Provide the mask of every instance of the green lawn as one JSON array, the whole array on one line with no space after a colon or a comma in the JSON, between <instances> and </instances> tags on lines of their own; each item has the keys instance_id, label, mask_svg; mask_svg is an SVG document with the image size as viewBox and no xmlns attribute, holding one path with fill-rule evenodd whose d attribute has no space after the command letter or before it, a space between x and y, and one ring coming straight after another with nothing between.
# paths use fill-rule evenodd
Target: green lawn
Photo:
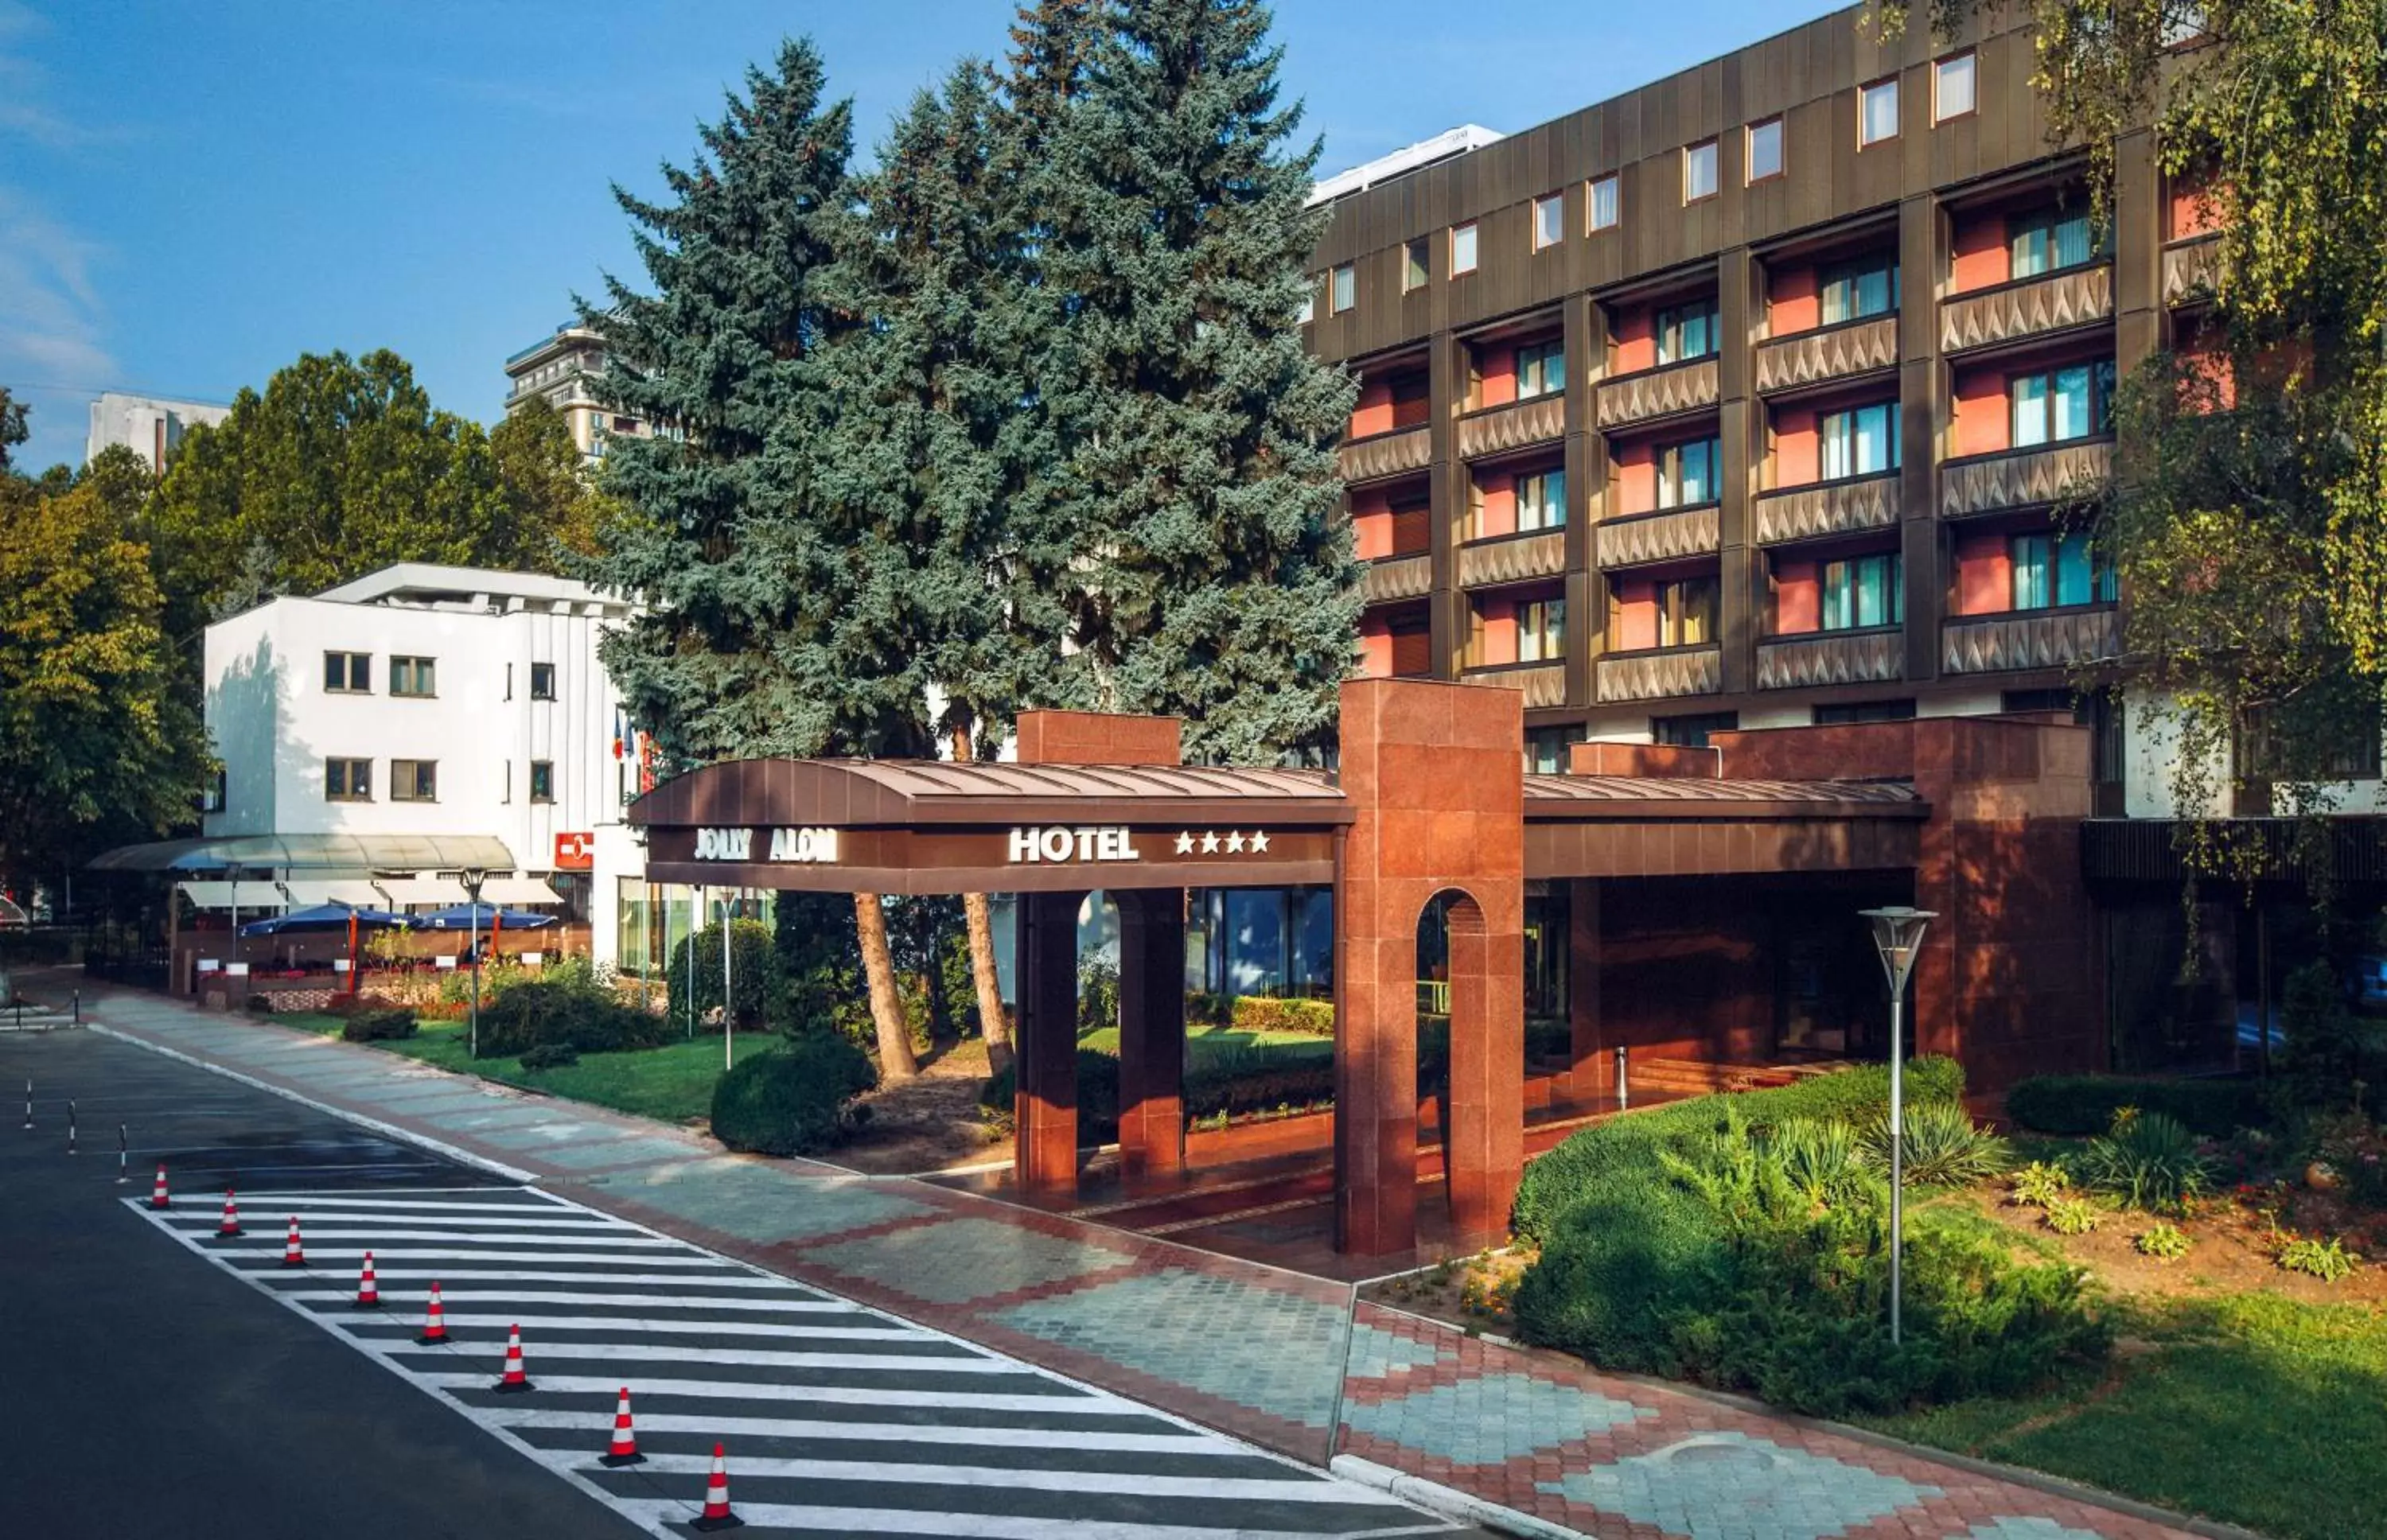
<instances>
[{"instance_id":1,"label":"green lawn","mask_svg":"<svg viewBox=\"0 0 2387 1540\"><path fill-rule=\"evenodd\" d=\"M376 1042L370 1045L435 1067L675 1124L709 1116L714 1084L723 1069L723 1046L718 1035L701 1035L694 1041L650 1050L585 1054L576 1065L538 1071L524 1071L516 1057L471 1059L466 1047L466 1025L459 1022L424 1021L413 1039ZM277 1024L329 1033L339 1030L336 1017L293 1013L274 1017ZM768 1049L777 1039L763 1033L740 1033L735 1051L739 1061Z\"/></svg>"},{"instance_id":2,"label":"green lawn","mask_svg":"<svg viewBox=\"0 0 2387 1540\"><path fill-rule=\"evenodd\" d=\"M1188 1024L1187 1037L1189 1056L1246 1049L1262 1049L1273 1054L1282 1054L1287 1060L1315 1059L1321 1061L1332 1060L1332 1039L1296 1032L1262 1032ZM1114 1027L1080 1034L1077 1046L1117 1055L1119 1051L1119 1031Z\"/></svg>"}]
</instances>

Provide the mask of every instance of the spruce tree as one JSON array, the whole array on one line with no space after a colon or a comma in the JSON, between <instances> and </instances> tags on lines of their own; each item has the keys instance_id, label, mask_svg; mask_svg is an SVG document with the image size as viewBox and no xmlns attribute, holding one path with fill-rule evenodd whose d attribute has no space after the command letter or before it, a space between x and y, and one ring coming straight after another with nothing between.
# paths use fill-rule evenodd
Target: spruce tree
<instances>
[{"instance_id":1,"label":"spruce tree","mask_svg":"<svg viewBox=\"0 0 2387 1540\"><path fill-rule=\"evenodd\" d=\"M1026 549L1067 544L1072 651L1062 663L1065 694L1100 708L1183 715L1190 755L1226 762L1270 761L1286 748L1320 745L1332 732L1338 684L1351 669L1358 596L1333 447L1346 422L1355 389L1346 375L1309 357L1295 320L1324 214L1306 208L1319 145L1295 145L1301 107L1282 105L1268 9L1251 0L1116 0L1092 41L1078 94L1067 104L1034 192L1050 234L1038 244L1044 291L1064 315L1035 362L1039 401L1066 456L1067 477L1021 538Z\"/></svg>"}]
</instances>

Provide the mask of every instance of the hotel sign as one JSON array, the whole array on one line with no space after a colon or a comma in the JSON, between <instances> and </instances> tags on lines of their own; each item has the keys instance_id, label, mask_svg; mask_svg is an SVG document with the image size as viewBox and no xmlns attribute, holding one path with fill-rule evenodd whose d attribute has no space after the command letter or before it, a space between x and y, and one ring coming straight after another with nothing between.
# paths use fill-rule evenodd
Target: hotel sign
<instances>
[{"instance_id":1,"label":"hotel sign","mask_svg":"<svg viewBox=\"0 0 2387 1540\"><path fill-rule=\"evenodd\" d=\"M755 854L756 829L701 827L697 830L692 858L701 861L828 864L838 860L838 831L831 827L779 827L769 830L764 855Z\"/></svg>"},{"instance_id":2,"label":"hotel sign","mask_svg":"<svg viewBox=\"0 0 2387 1540\"><path fill-rule=\"evenodd\" d=\"M1102 827L1014 827L1007 832L1006 859L1009 864L1134 861L1143 857L1131 842L1128 827L1121 826Z\"/></svg>"}]
</instances>

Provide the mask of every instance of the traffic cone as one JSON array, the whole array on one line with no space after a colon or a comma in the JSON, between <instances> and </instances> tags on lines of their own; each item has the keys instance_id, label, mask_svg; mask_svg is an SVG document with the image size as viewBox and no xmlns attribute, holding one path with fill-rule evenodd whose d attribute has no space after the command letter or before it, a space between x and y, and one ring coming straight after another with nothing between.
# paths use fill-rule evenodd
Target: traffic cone
<instances>
[{"instance_id":1,"label":"traffic cone","mask_svg":"<svg viewBox=\"0 0 2387 1540\"><path fill-rule=\"evenodd\" d=\"M525 1371L518 1325L511 1326L502 1376L492 1389L500 1393L525 1393L533 1388Z\"/></svg>"},{"instance_id":2,"label":"traffic cone","mask_svg":"<svg viewBox=\"0 0 2387 1540\"><path fill-rule=\"evenodd\" d=\"M632 1420L630 1393L627 1387L623 1387L620 1393L612 1441L607 1453L600 1458L600 1463L609 1467L621 1467L643 1462L644 1458L637 1448Z\"/></svg>"},{"instance_id":3,"label":"traffic cone","mask_svg":"<svg viewBox=\"0 0 2387 1540\"><path fill-rule=\"evenodd\" d=\"M165 1166L161 1164L158 1167L151 1198L148 1206L154 1210L169 1209L170 1202Z\"/></svg>"},{"instance_id":4,"label":"traffic cone","mask_svg":"<svg viewBox=\"0 0 2387 1540\"><path fill-rule=\"evenodd\" d=\"M360 1308L376 1308L380 1305L373 1253L367 1250L363 1256L361 1275L354 1305Z\"/></svg>"},{"instance_id":5,"label":"traffic cone","mask_svg":"<svg viewBox=\"0 0 2387 1540\"><path fill-rule=\"evenodd\" d=\"M219 1238L235 1238L243 1233L234 1192L228 1188L226 1192L221 1218L216 1233Z\"/></svg>"},{"instance_id":6,"label":"traffic cone","mask_svg":"<svg viewBox=\"0 0 2387 1540\"><path fill-rule=\"evenodd\" d=\"M708 1483L705 1503L701 1516L690 1523L690 1528L701 1532L721 1531L742 1526L744 1521L734 1514L730 1507L723 1445L717 1443L714 1454L714 1461Z\"/></svg>"},{"instance_id":7,"label":"traffic cone","mask_svg":"<svg viewBox=\"0 0 2387 1540\"><path fill-rule=\"evenodd\" d=\"M420 1345L439 1345L447 1344L449 1340L445 1327L439 1283L436 1281L430 1283L425 1328L416 1340Z\"/></svg>"},{"instance_id":8,"label":"traffic cone","mask_svg":"<svg viewBox=\"0 0 2387 1540\"><path fill-rule=\"evenodd\" d=\"M284 1268L302 1268L307 1265L304 1256L298 1218L294 1216L289 1219L284 1256L282 1264Z\"/></svg>"}]
</instances>

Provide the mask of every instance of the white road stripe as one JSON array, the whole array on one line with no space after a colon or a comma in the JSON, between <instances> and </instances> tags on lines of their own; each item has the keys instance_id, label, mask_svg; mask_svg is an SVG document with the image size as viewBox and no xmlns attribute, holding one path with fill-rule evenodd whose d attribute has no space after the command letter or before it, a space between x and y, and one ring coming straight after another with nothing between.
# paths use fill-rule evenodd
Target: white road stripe
<instances>
[{"instance_id":1,"label":"white road stripe","mask_svg":"<svg viewBox=\"0 0 2387 1540\"><path fill-rule=\"evenodd\" d=\"M528 1331L524 1336L524 1355L534 1369L540 1358L675 1365L725 1364L770 1368L898 1371L909 1373L938 1371L968 1375L994 1375L1031 1372L1015 1362L991 1357L954 1357L893 1354L857 1354L619 1344L574 1341L539 1343ZM475 1317L481 1324L502 1325L515 1319L527 1326L533 1318ZM399 1351L407 1350L409 1340L390 1344Z\"/></svg>"},{"instance_id":2,"label":"white road stripe","mask_svg":"<svg viewBox=\"0 0 2387 1540\"><path fill-rule=\"evenodd\" d=\"M1349 1502L1349 1494L1332 1482L1303 1478L1289 1470L1284 1479L1164 1476L1132 1473L765 1458L748 1456L733 1458L733 1495L737 1479L775 1478L865 1482L903 1485L955 1485L1006 1490L1076 1491L1170 1497L1334 1502ZM711 1453L672 1454L649 1452L640 1470L647 1473L703 1475L711 1469ZM585 1457L593 1463L600 1449Z\"/></svg>"},{"instance_id":3,"label":"white road stripe","mask_svg":"<svg viewBox=\"0 0 2387 1540\"><path fill-rule=\"evenodd\" d=\"M562 1213L586 1221L605 1222L605 1217L568 1207L534 1189L474 1186L471 1187L416 1187L364 1193L341 1193L309 1190L256 1193L251 1195L261 1200L308 1202L330 1205L401 1207L410 1211L464 1209L498 1212L522 1210ZM490 1202L421 1201L414 1193L460 1193L485 1194Z\"/></svg>"},{"instance_id":4,"label":"white road stripe","mask_svg":"<svg viewBox=\"0 0 2387 1540\"><path fill-rule=\"evenodd\" d=\"M747 1321L708 1321L613 1317L551 1317L526 1310L485 1314L461 1312L451 1306L457 1296L443 1290L443 1317L448 1327L523 1327L526 1352L540 1330L599 1330L664 1334L714 1334L768 1339L794 1335L864 1341L932 1342L941 1340L906 1328L857 1328L808 1332L801 1323L761 1323ZM590 1356L599 1344L557 1341L546 1348L549 1356ZM765 1361L740 1350L726 1353L726 1361ZM890 1356L879 1361L907 1365L927 1360ZM968 1362L959 1357L934 1360L940 1363ZM360 1312L349 1323L370 1319ZM683 1358L699 1350L673 1354Z\"/></svg>"},{"instance_id":5,"label":"white road stripe","mask_svg":"<svg viewBox=\"0 0 2387 1540\"><path fill-rule=\"evenodd\" d=\"M726 1271L718 1274L619 1272L596 1273L475 1269L471 1267L404 1269L380 1267L382 1261L398 1254L376 1253L377 1274L384 1282L395 1280L427 1281L459 1280L506 1281L587 1283L593 1281L649 1284L679 1284L692 1287L784 1291L800 1286L784 1280ZM815 1309L860 1309L853 1306L789 1299L777 1302L782 1307ZM684 1303L732 1304L702 1295L685 1297ZM269 1272L261 1276L272 1283L278 1275ZM306 1271L310 1274L326 1270L312 1266Z\"/></svg>"},{"instance_id":6,"label":"white road stripe","mask_svg":"<svg viewBox=\"0 0 2387 1540\"><path fill-rule=\"evenodd\" d=\"M736 1500L737 1461L732 1458L730 1471L734 1511L750 1526L845 1534L897 1533L1002 1540L1243 1540L1265 1534L1315 1533L1295 1530L1238 1529L890 1508L823 1508L747 1503ZM662 1500L615 1497L614 1505L653 1523L684 1522L693 1517L692 1507ZM1351 1534L1342 1540L1370 1540L1383 1536L1448 1533L1446 1525L1422 1524Z\"/></svg>"},{"instance_id":7,"label":"white road stripe","mask_svg":"<svg viewBox=\"0 0 2387 1540\"><path fill-rule=\"evenodd\" d=\"M766 1437L839 1439L876 1442L1044 1447L1111 1452L1153 1452L1247 1458L1241 1449L1220 1449L1196 1429L1176 1429L1168 1433L1096 1433L1010 1425L991 1426L857 1422L663 1414L634 1408L636 1429L641 1433L690 1433L717 1438ZM512 1428L585 1430L592 1433L592 1453L600 1453L612 1427L609 1414L501 1408L491 1408L490 1416ZM658 1393L643 1383L634 1393L641 1397Z\"/></svg>"},{"instance_id":8,"label":"white road stripe","mask_svg":"<svg viewBox=\"0 0 2387 1540\"><path fill-rule=\"evenodd\" d=\"M302 1212L299 1217L303 1230L310 1231L309 1239L334 1243L375 1243L381 1241L440 1241L474 1244L598 1243L632 1250L683 1249L678 1243L660 1238L602 1231L585 1231L554 1236L517 1231L478 1231L458 1229L346 1228L309 1223ZM253 1227L265 1223L269 1215L275 1226L286 1226L291 1212L239 1199L244 1224ZM492 1255L479 1250L459 1251L463 1256ZM206 1233L204 1226L186 1227Z\"/></svg>"},{"instance_id":9,"label":"white road stripe","mask_svg":"<svg viewBox=\"0 0 2387 1540\"><path fill-rule=\"evenodd\" d=\"M377 1261L450 1261L461 1265L475 1261L536 1261L586 1263L629 1262L640 1268L671 1268L695 1270L721 1269L724 1265L719 1259L700 1255L682 1256L646 1255L625 1257L614 1253L576 1251L538 1252L524 1251L461 1252L453 1250L373 1247ZM278 1258L284 1254L278 1235L271 1248L241 1244L217 1246L200 1231L185 1231L210 1255L230 1258ZM316 1247L309 1241L309 1258L318 1272L324 1258L342 1259L348 1265L361 1261L362 1247ZM243 1240L262 1239L262 1223L250 1226Z\"/></svg>"},{"instance_id":10,"label":"white road stripe","mask_svg":"<svg viewBox=\"0 0 2387 1540\"><path fill-rule=\"evenodd\" d=\"M635 1378L631 1382L635 1395L964 1409L1031 1413L1067 1412L1072 1415L1149 1416L1148 1408L1102 1396L1075 1394L1035 1395L943 1391L934 1392L678 1379ZM618 1376L541 1375L535 1360L526 1364L537 1389L552 1393L586 1393L614 1397L625 1382ZM495 1379L495 1370L462 1372L409 1370L416 1379L447 1390L482 1390ZM380 1345L361 1339L348 1339L379 1357L411 1348L407 1344ZM1029 1373L1026 1366L1009 1366Z\"/></svg>"},{"instance_id":11,"label":"white road stripe","mask_svg":"<svg viewBox=\"0 0 2387 1540\"><path fill-rule=\"evenodd\" d=\"M456 1287L443 1280L443 1302L448 1306L491 1302L517 1305L571 1304L631 1307L682 1307L751 1313L789 1312L803 1314L859 1314L857 1307L827 1300L712 1298L669 1294L501 1290ZM353 1300L355 1290L351 1289L304 1289L283 1292L282 1298L327 1302ZM601 1318L606 1325L663 1325L666 1322L625 1321L618 1318ZM743 1322L719 1322L716 1329L737 1331L761 1329ZM398 1274L375 1269L386 1301L388 1282ZM840 1329L840 1334L865 1337L876 1334L873 1331ZM888 1335L917 1336L918 1332L905 1327ZM782 1330L802 1330L801 1323L789 1322ZM413 1274L429 1281L433 1274Z\"/></svg>"}]
</instances>

